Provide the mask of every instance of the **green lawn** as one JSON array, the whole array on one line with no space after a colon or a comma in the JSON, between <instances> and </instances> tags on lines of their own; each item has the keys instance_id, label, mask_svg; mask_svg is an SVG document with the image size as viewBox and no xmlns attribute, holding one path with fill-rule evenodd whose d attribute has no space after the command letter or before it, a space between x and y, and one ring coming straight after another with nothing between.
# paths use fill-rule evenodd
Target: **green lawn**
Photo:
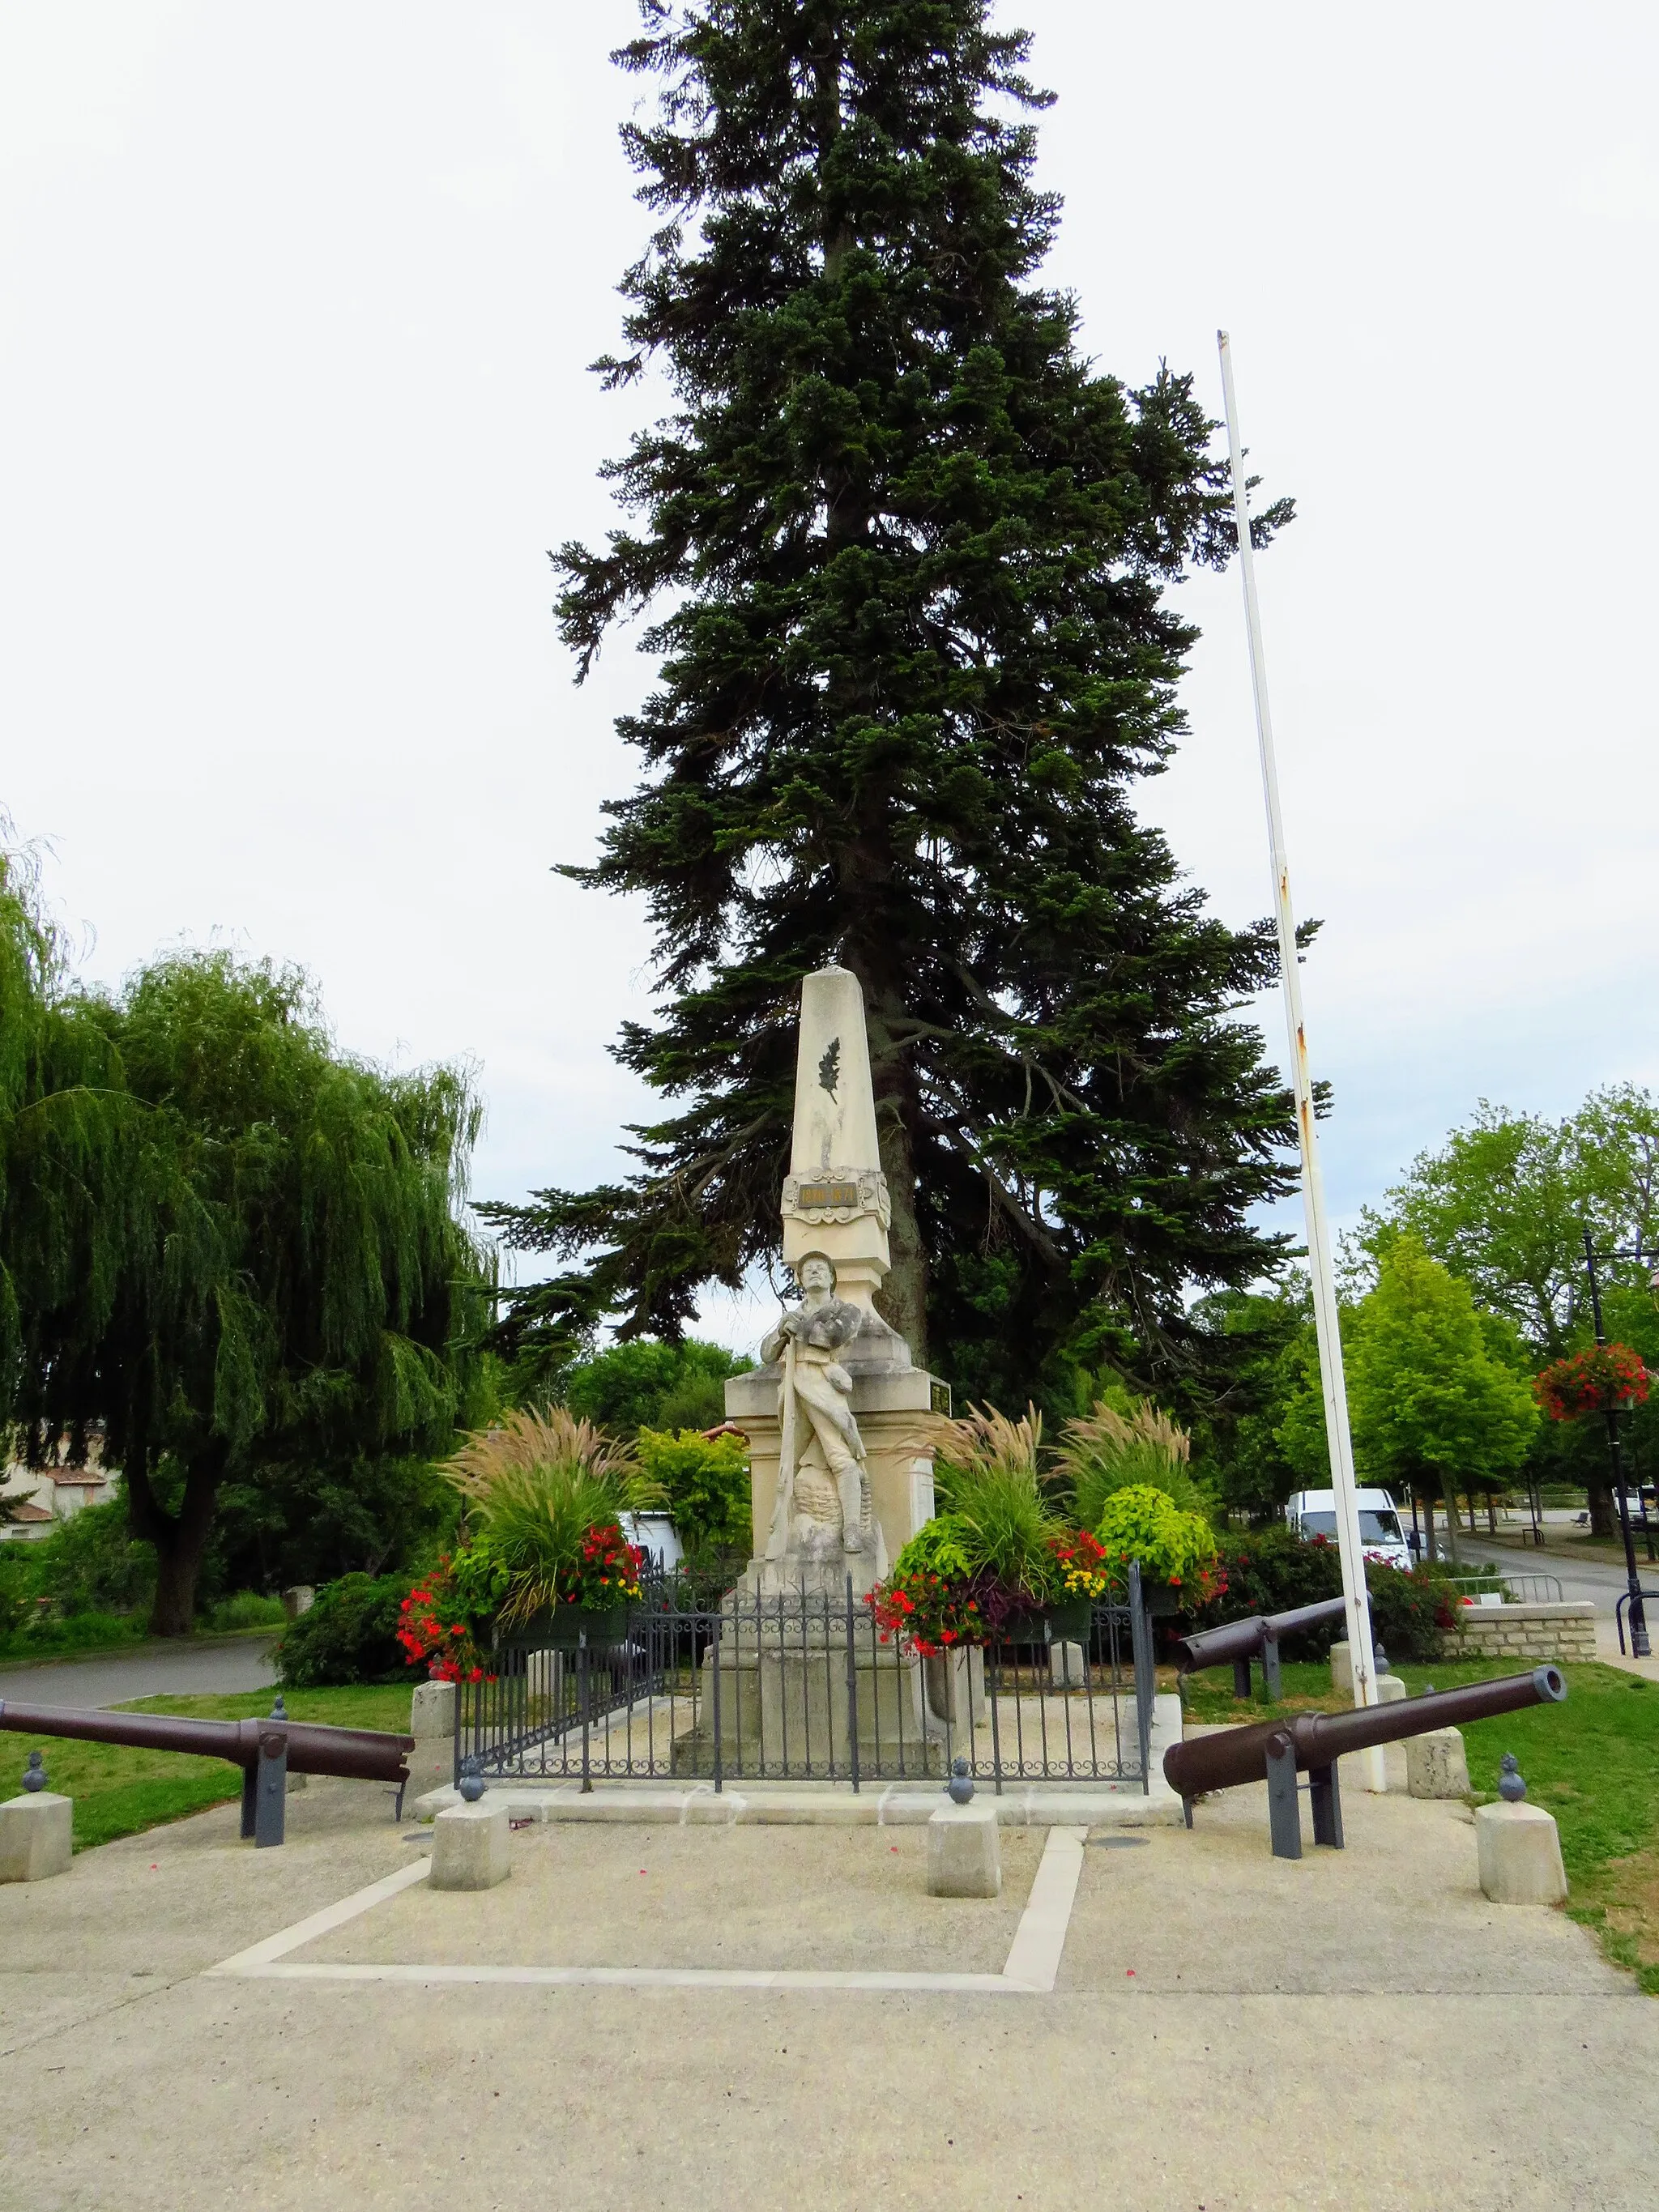
<instances>
[{"instance_id":1,"label":"green lawn","mask_svg":"<svg viewBox=\"0 0 1659 2212\"><path fill-rule=\"evenodd\" d=\"M52 1787L74 1798L74 1844L77 1851L168 1822L240 1796L240 1769L213 1759L8 1732L0 1735L0 1796L12 1794L32 1747L42 1750ZM404 1684L380 1687L329 1688L283 1692L291 1718L405 1733L409 1724L411 1688ZM164 1697L139 1700L125 1710L220 1718L259 1717L270 1711L271 1691L233 1696Z\"/></svg>"},{"instance_id":2,"label":"green lawn","mask_svg":"<svg viewBox=\"0 0 1659 2212\"><path fill-rule=\"evenodd\" d=\"M1556 1815L1571 1893L1571 1916L1597 1929L1608 1956L1636 1972L1644 1990L1659 1995L1659 1685L1597 1662L1565 1668L1569 1692L1565 1705L1537 1706L1463 1727L1474 1802L1494 1799L1501 1756L1513 1751L1533 1800ZM1187 1711L1195 1721L1233 1721L1304 1711L1351 1710L1351 1699L1331 1693L1327 1664L1286 1664L1283 1669L1284 1700L1278 1706L1237 1704L1231 1694L1231 1670L1215 1669L1189 1679ZM1518 1670L1503 1662L1446 1660L1396 1667L1413 1695L1431 1686L1444 1689Z\"/></svg>"}]
</instances>

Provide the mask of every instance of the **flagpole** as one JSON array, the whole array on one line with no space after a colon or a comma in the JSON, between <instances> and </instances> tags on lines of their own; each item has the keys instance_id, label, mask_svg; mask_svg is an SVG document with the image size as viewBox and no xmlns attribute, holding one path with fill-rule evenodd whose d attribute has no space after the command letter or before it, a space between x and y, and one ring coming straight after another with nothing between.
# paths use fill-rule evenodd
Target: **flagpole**
<instances>
[{"instance_id":1,"label":"flagpole","mask_svg":"<svg viewBox=\"0 0 1659 2212\"><path fill-rule=\"evenodd\" d=\"M1217 332L1256 720L1273 875L1279 946L1298 1135L1302 1188L1326 1425L1356 1706L1374 1705L1377 1698L1334 1270L1322 1188L1301 996L1295 920L1290 890L1249 525L1249 509L1228 333ZM1382 1750L1377 1746L1361 1754L1367 1790L1386 1789Z\"/></svg>"}]
</instances>

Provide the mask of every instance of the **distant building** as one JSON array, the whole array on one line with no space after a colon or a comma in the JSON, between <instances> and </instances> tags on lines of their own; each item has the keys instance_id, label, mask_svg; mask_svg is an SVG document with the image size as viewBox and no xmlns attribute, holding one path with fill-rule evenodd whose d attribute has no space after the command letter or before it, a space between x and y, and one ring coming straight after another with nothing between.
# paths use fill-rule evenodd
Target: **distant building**
<instances>
[{"instance_id":1,"label":"distant building","mask_svg":"<svg viewBox=\"0 0 1659 2212\"><path fill-rule=\"evenodd\" d=\"M102 1437L95 1432L89 1437L84 1460L75 1462L69 1458L67 1439L61 1440L55 1462L44 1468L31 1468L16 1457L15 1438L0 1480L0 1498L4 1498L9 1511L0 1523L0 1540L27 1540L46 1536L56 1524L69 1519L88 1504L106 1503L114 1494L118 1473L102 1466Z\"/></svg>"}]
</instances>

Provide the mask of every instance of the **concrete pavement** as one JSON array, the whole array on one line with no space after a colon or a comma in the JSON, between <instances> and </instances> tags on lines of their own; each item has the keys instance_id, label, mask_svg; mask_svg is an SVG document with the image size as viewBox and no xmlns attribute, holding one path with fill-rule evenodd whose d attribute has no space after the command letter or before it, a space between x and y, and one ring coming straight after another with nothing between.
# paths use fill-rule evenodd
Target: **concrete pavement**
<instances>
[{"instance_id":1,"label":"concrete pavement","mask_svg":"<svg viewBox=\"0 0 1659 2212\"><path fill-rule=\"evenodd\" d=\"M532 2207L554 2196L567 2212L751 2212L751 2208L1094 2207L1105 2198L1131 2212L1255 2212L1263 2206L1622 2211L1650 2202L1650 2128L1638 2084L1659 2063L1659 2011L1559 1912L1487 1906L1474 1882L1474 1838L1465 1808L1344 1791L1349 1850L1278 1863L1268 1854L1263 1790L1237 1790L1198 1808L1196 1829L1095 1834L1089 1844L1052 1996L208 1979L203 1970L404 1866L425 1844L388 1822L378 1792L325 1781L289 1803L289 1845L258 1855L237 1842L234 1807L82 1856L62 1880L0 1891L0 2166L33 2212L192 2212L198 2208ZM948 1972L994 1965L1030 1889L1040 1837L1005 1834L1005 1896L984 1905L925 1896L923 1831L535 1826L514 1836L514 1877L491 1893L434 1894L421 1882L292 1954L303 1961L903 1964Z\"/></svg>"}]
</instances>

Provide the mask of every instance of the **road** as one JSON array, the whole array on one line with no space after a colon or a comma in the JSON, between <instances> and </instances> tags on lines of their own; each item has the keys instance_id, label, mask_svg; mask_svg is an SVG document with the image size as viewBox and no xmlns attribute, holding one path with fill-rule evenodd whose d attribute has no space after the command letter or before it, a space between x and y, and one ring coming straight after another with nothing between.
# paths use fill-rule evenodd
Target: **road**
<instances>
[{"instance_id":1,"label":"road","mask_svg":"<svg viewBox=\"0 0 1659 2212\"><path fill-rule=\"evenodd\" d=\"M1616 1600L1627 1588L1624 1566L1597 1560L1588 1560L1550 1548L1516 1544L1484 1534L1477 1540L1463 1538L1472 1558L1479 1556L1479 1547L1485 1547L1486 1557L1498 1553L1503 1571L1516 1574L1533 1573L1552 1575L1560 1582L1564 1600L1594 1602L1598 1613L1613 1618ZM1647 1568L1638 1556L1638 1565L1644 1567L1644 1587L1659 1587L1659 1568Z\"/></svg>"},{"instance_id":2,"label":"road","mask_svg":"<svg viewBox=\"0 0 1659 2212\"><path fill-rule=\"evenodd\" d=\"M271 1656L275 1638L246 1637L202 1644L147 1644L132 1651L0 1671L0 1699L9 1698L56 1707L99 1708L156 1695L229 1694L255 1691L276 1683Z\"/></svg>"}]
</instances>

